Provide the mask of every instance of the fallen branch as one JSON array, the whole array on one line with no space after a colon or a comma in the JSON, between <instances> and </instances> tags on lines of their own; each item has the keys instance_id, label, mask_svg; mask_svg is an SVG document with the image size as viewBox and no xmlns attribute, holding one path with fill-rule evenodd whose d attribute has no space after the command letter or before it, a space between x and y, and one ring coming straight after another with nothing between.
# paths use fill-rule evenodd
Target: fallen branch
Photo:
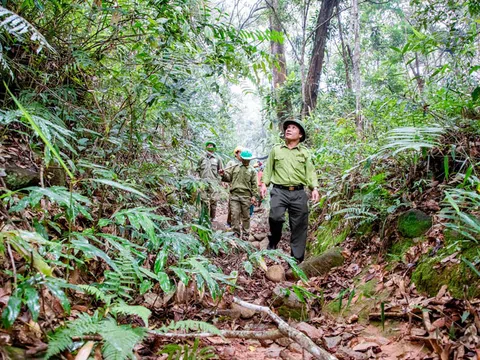
<instances>
[{"instance_id":1,"label":"fallen branch","mask_svg":"<svg viewBox=\"0 0 480 360\"><path fill-rule=\"evenodd\" d=\"M383 316L384 316L385 319L392 318L405 319L411 321L411 318L414 318L421 319L421 316L411 311L405 313L403 312L384 312ZM382 318L382 314L379 312L369 313L369 320L379 320L379 322Z\"/></svg>"},{"instance_id":2,"label":"fallen branch","mask_svg":"<svg viewBox=\"0 0 480 360\"><path fill-rule=\"evenodd\" d=\"M298 330L292 327L277 315L269 308L267 307L249 303L242 300L238 298L234 297L233 300L236 303L244 307L249 309L267 314L273 321L277 323L279 332L283 334L296 342L304 349L314 356L316 359L325 360L337 360L337 358L325 350L318 346L307 336L302 333Z\"/></svg>"},{"instance_id":3,"label":"fallen branch","mask_svg":"<svg viewBox=\"0 0 480 360\"><path fill-rule=\"evenodd\" d=\"M268 340L273 340L285 337L286 336L277 330L265 331L239 331L221 330L220 333L161 333L154 330L149 330L147 333L156 337L171 338L202 338L215 337L220 336L226 338L241 338L245 339Z\"/></svg>"}]
</instances>

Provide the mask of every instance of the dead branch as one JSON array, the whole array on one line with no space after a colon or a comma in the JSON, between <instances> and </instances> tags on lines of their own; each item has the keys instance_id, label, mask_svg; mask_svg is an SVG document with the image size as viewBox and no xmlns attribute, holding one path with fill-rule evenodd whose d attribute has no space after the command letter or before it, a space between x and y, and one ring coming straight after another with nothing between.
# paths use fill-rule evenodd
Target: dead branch
<instances>
[{"instance_id":1,"label":"dead branch","mask_svg":"<svg viewBox=\"0 0 480 360\"><path fill-rule=\"evenodd\" d=\"M226 338L241 338L245 339L268 340L273 340L285 337L279 330L261 331L239 331L221 330L219 334L215 333L161 333L154 330L149 330L147 333L156 337L167 338L202 338L215 337L220 336Z\"/></svg>"},{"instance_id":2,"label":"dead branch","mask_svg":"<svg viewBox=\"0 0 480 360\"><path fill-rule=\"evenodd\" d=\"M233 300L236 303L244 307L249 309L267 314L273 321L277 324L279 332L283 334L296 342L304 349L313 355L316 359L325 360L336 360L337 358L329 353L325 350L315 344L310 338L288 324L271 310L270 308L246 302L238 298L234 297Z\"/></svg>"},{"instance_id":3,"label":"dead branch","mask_svg":"<svg viewBox=\"0 0 480 360\"><path fill-rule=\"evenodd\" d=\"M397 318L408 319L409 317L409 313L397 312L384 312L384 314L383 314L385 319L390 318ZM374 312L376 313L370 313L369 316L369 320L381 320L382 316L382 315L379 311L378 313Z\"/></svg>"}]
</instances>

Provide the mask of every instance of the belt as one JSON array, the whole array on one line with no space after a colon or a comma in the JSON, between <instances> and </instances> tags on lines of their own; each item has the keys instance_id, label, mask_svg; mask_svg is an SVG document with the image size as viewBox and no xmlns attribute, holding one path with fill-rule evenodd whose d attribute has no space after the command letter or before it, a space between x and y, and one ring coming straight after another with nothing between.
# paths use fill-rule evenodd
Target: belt
<instances>
[{"instance_id":1,"label":"belt","mask_svg":"<svg viewBox=\"0 0 480 360\"><path fill-rule=\"evenodd\" d=\"M304 185L286 186L274 184L273 185L274 188L278 188L280 189L292 191L297 190L302 190L304 189Z\"/></svg>"}]
</instances>

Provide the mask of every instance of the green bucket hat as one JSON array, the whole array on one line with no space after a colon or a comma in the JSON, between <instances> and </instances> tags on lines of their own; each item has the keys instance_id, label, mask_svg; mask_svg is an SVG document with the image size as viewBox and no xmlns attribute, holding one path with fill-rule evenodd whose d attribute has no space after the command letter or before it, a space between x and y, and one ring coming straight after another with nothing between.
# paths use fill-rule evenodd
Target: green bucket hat
<instances>
[{"instance_id":1,"label":"green bucket hat","mask_svg":"<svg viewBox=\"0 0 480 360\"><path fill-rule=\"evenodd\" d=\"M300 128L300 130L303 136L301 137L300 142L304 142L306 140L307 136L305 129L305 126L302 121L294 119L290 119L283 122L283 129L285 133L287 127L289 124L293 124Z\"/></svg>"},{"instance_id":2,"label":"green bucket hat","mask_svg":"<svg viewBox=\"0 0 480 360\"><path fill-rule=\"evenodd\" d=\"M241 152L240 157L244 160L251 160L253 157L252 153L247 149L245 149Z\"/></svg>"},{"instance_id":3,"label":"green bucket hat","mask_svg":"<svg viewBox=\"0 0 480 360\"><path fill-rule=\"evenodd\" d=\"M212 141L208 141L206 142L205 143L205 148L209 146L207 145L211 145L209 144L213 145L214 148L218 147L215 145L217 144Z\"/></svg>"}]
</instances>

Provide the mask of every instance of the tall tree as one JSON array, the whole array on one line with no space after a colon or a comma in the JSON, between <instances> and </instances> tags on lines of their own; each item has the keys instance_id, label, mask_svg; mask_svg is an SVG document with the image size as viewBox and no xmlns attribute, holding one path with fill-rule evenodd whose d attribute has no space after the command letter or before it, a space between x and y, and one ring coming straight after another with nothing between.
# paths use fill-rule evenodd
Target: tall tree
<instances>
[{"instance_id":1,"label":"tall tree","mask_svg":"<svg viewBox=\"0 0 480 360\"><path fill-rule=\"evenodd\" d=\"M361 89L360 66L360 20L359 13L358 0L352 0L352 16L354 36L353 68L354 86L354 90L356 103L355 114L355 118L357 130L359 133L363 131L363 121L361 113Z\"/></svg>"},{"instance_id":2,"label":"tall tree","mask_svg":"<svg viewBox=\"0 0 480 360\"><path fill-rule=\"evenodd\" d=\"M352 92L352 84L350 72L350 63L348 54L346 46L343 35L343 31L342 26L340 14L338 3L337 4L336 9L337 13L338 29L340 41L341 42L342 58L344 65L345 69L346 85L348 90Z\"/></svg>"},{"instance_id":3,"label":"tall tree","mask_svg":"<svg viewBox=\"0 0 480 360\"><path fill-rule=\"evenodd\" d=\"M328 31L333 12L338 0L323 0L316 23L313 48L308 74L305 84L305 100L302 111L302 116L309 115L315 108L317 100L319 84L322 70Z\"/></svg>"},{"instance_id":4,"label":"tall tree","mask_svg":"<svg viewBox=\"0 0 480 360\"><path fill-rule=\"evenodd\" d=\"M285 49L283 42L271 40L270 45L271 54L276 63L272 67L272 82L273 92L275 95L277 102L277 118L280 124L287 118L291 107L288 100L282 101L279 97L278 91L285 82L287 77L287 71ZM283 30L280 18L281 11L279 1L275 0L267 1L266 2L271 11L269 16L270 26L270 30L279 34L283 34Z\"/></svg>"}]
</instances>

